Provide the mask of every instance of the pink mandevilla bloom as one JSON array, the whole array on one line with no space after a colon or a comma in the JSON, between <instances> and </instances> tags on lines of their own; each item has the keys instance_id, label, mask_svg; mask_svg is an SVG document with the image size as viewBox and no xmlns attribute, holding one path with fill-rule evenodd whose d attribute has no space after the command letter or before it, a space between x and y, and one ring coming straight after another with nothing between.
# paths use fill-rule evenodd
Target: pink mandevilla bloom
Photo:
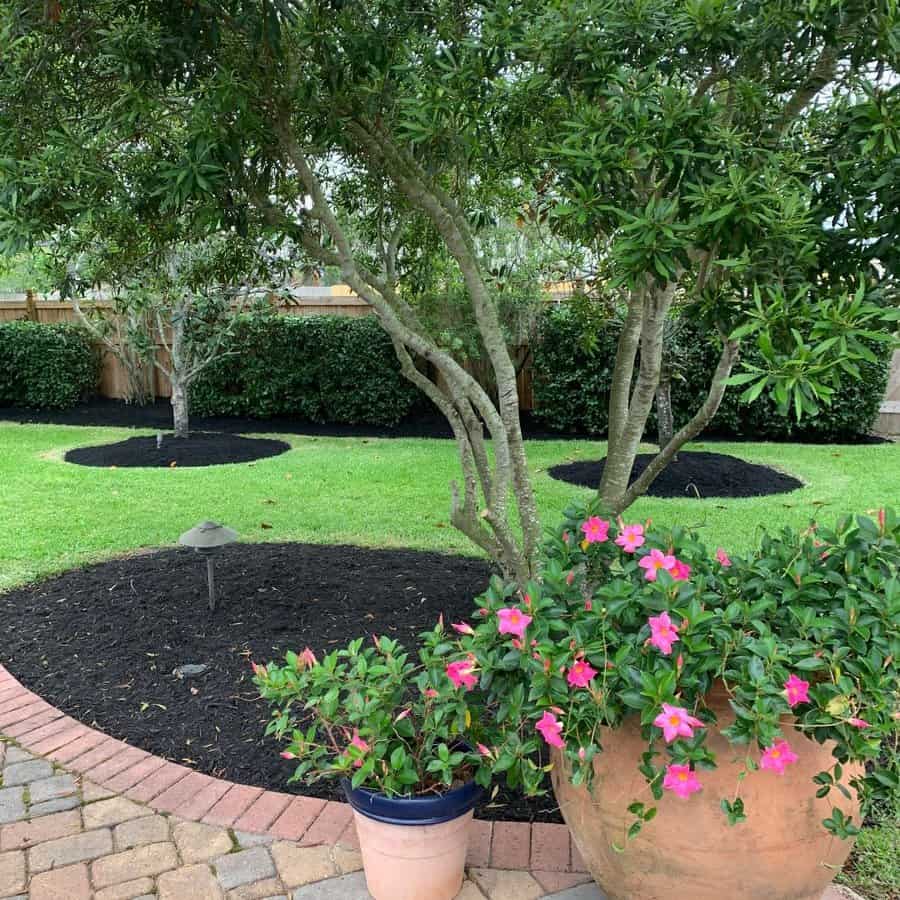
<instances>
[{"instance_id":1,"label":"pink mandevilla bloom","mask_svg":"<svg viewBox=\"0 0 900 900\"><path fill-rule=\"evenodd\" d=\"M639 561L639 566L645 570L645 579L649 581L655 581L660 570L670 571L676 565L676 559L674 556L662 553L659 549L653 548L650 553L642 557Z\"/></svg>"},{"instance_id":2,"label":"pink mandevilla bloom","mask_svg":"<svg viewBox=\"0 0 900 900\"><path fill-rule=\"evenodd\" d=\"M357 749L362 753L368 752L370 748L367 742L360 737L358 730L354 729L353 736L349 746L355 747ZM359 768L363 766L363 760L359 758L353 762L354 767Z\"/></svg>"},{"instance_id":3,"label":"pink mandevilla bloom","mask_svg":"<svg viewBox=\"0 0 900 900\"><path fill-rule=\"evenodd\" d=\"M297 758L296 755L289 751L284 751L279 755L283 758L289 760Z\"/></svg>"},{"instance_id":4,"label":"pink mandevilla bloom","mask_svg":"<svg viewBox=\"0 0 900 900\"><path fill-rule=\"evenodd\" d=\"M693 793L700 791L702 787L694 772L690 769L689 765L673 764L667 765L663 783L663 788L672 792L682 798L687 798Z\"/></svg>"},{"instance_id":5,"label":"pink mandevilla bloom","mask_svg":"<svg viewBox=\"0 0 900 900\"><path fill-rule=\"evenodd\" d=\"M730 567L732 563L727 553L723 548L718 548L716 552L716 558L720 564L724 567Z\"/></svg>"},{"instance_id":6,"label":"pink mandevilla bloom","mask_svg":"<svg viewBox=\"0 0 900 900\"><path fill-rule=\"evenodd\" d=\"M498 632L501 634L511 634L519 638L523 638L527 627L532 622L532 617L527 615L517 608L512 607L498 610Z\"/></svg>"},{"instance_id":7,"label":"pink mandevilla bloom","mask_svg":"<svg viewBox=\"0 0 900 900\"><path fill-rule=\"evenodd\" d=\"M665 741L669 743L681 737L693 737L694 728L704 727L704 723L688 713L687 709L663 703L661 713L654 719L653 724L662 729Z\"/></svg>"},{"instance_id":8,"label":"pink mandevilla bloom","mask_svg":"<svg viewBox=\"0 0 900 900\"><path fill-rule=\"evenodd\" d=\"M475 633L473 628L469 624L465 623L453 623L451 627L457 632L461 634L468 635L472 635Z\"/></svg>"},{"instance_id":9,"label":"pink mandevilla bloom","mask_svg":"<svg viewBox=\"0 0 900 900\"><path fill-rule=\"evenodd\" d=\"M871 727L870 723L865 720L861 718L856 717L852 717L848 719L849 724L857 728L862 729Z\"/></svg>"},{"instance_id":10,"label":"pink mandevilla bloom","mask_svg":"<svg viewBox=\"0 0 900 900\"><path fill-rule=\"evenodd\" d=\"M456 689L463 686L468 690L474 687L477 683L477 679L472 673L474 669L474 665L472 661L468 659L449 663L446 668L446 673Z\"/></svg>"},{"instance_id":11,"label":"pink mandevilla bloom","mask_svg":"<svg viewBox=\"0 0 900 900\"><path fill-rule=\"evenodd\" d=\"M760 760L760 768L771 770L779 774L783 774L787 765L793 763L799 758L797 754L793 752L787 741L783 739L777 739L772 746L765 748Z\"/></svg>"},{"instance_id":12,"label":"pink mandevilla bloom","mask_svg":"<svg viewBox=\"0 0 900 900\"><path fill-rule=\"evenodd\" d=\"M638 547L642 546L645 542L643 525L637 524L632 525L627 525L623 527L614 542L628 553L634 553Z\"/></svg>"},{"instance_id":13,"label":"pink mandevilla bloom","mask_svg":"<svg viewBox=\"0 0 900 900\"><path fill-rule=\"evenodd\" d=\"M788 704L792 708L801 703L807 703L811 701L808 695L809 682L804 680L792 673L784 684Z\"/></svg>"},{"instance_id":14,"label":"pink mandevilla bloom","mask_svg":"<svg viewBox=\"0 0 900 900\"><path fill-rule=\"evenodd\" d=\"M679 640L677 630L671 621L668 613L664 611L658 617L649 617L648 622L651 629L651 635L649 643L659 649L662 654L667 656L671 655L673 644Z\"/></svg>"},{"instance_id":15,"label":"pink mandevilla bloom","mask_svg":"<svg viewBox=\"0 0 900 900\"><path fill-rule=\"evenodd\" d=\"M487 746L482 743L478 743L476 746L479 753L484 757L491 758L493 752Z\"/></svg>"},{"instance_id":16,"label":"pink mandevilla bloom","mask_svg":"<svg viewBox=\"0 0 900 900\"><path fill-rule=\"evenodd\" d=\"M303 664L299 667L313 667L318 664L316 657L312 650L307 646L298 656L298 665Z\"/></svg>"},{"instance_id":17,"label":"pink mandevilla bloom","mask_svg":"<svg viewBox=\"0 0 900 900\"><path fill-rule=\"evenodd\" d=\"M581 525L581 529L585 536L587 543L605 542L608 538L609 522L596 516L591 516Z\"/></svg>"},{"instance_id":18,"label":"pink mandevilla bloom","mask_svg":"<svg viewBox=\"0 0 900 900\"><path fill-rule=\"evenodd\" d=\"M691 567L687 564L681 561L676 559L675 563L669 571L672 578L676 581L685 581L689 579L691 571Z\"/></svg>"},{"instance_id":19,"label":"pink mandevilla bloom","mask_svg":"<svg viewBox=\"0 0 900 900\"><path fill-rule=\"evenodd\" d=\"M567 677L568 684L574 687L588 687L591 680L598 672L586 662L582 660L577 660L569 669Z\"/></svg>"},{"instance_id":20,"label":"pink mandevilla bloom","mask_svg":"<svg viewBox=\"0 0 900 900\"><path fill-rule=\"evenodd\" d=\"M561 734L563 726L550 711L544 711L543 715L536 725L536 729L540 732L546 743L551 746L558 748L565 748L565 741L561 738Z\"/></svg>"}]
</instances>

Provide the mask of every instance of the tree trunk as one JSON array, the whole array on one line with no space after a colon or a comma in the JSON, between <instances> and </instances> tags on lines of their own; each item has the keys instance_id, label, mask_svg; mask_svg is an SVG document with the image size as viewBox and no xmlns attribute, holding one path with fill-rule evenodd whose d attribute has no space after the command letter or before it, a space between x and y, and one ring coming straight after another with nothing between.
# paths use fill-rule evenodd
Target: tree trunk
<instances>
[{"instance_id":1,"label":"tree trunk","mask_svg":"<svg viewBox=\"0 0 900 900\"><path fill-rule=\"evenodd\" d=\"M657 389L656 396L656 408L658 424L658 444L660 452L667 446L672 439L674 432L674 427L671 392L671 380L667 377L663 377Z\"/></svg>"},{"instance_id":2,"label":"tree trunk","mask_svg":"<svg viewBox=\"0 0 900 900\"><path fill-rule=\"evenodd\" d=\"M170 374L172 385L171 403L173 412L174 436L178 438L186 438L189 433L189 408L187 388L176 374Z\"/></svg>"}]
</instances>

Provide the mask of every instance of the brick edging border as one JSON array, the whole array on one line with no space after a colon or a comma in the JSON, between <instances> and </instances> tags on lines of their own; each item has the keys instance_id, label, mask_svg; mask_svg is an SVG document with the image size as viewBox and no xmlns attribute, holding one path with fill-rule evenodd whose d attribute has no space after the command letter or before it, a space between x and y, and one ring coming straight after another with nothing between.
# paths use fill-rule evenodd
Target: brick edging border
<instances>
[{"instance_id":1,"label":"brick edging border","mask_svg":"<svg viewBox=\"0 0 900 900\"><path fill-rule=\"evenodd\" d=\"M358 844L349 804L266 790L208 776L126 744L71 718L22 685L4 666L0 665L0 733L34 754L43 757L97 785L154 809L183 819L294 842L300 846L335 845L356 849ZM530 870L541 880L563 887L583 881L587 870L564 824L473 821L468 866Z\"/></svg>"}]
</instances>

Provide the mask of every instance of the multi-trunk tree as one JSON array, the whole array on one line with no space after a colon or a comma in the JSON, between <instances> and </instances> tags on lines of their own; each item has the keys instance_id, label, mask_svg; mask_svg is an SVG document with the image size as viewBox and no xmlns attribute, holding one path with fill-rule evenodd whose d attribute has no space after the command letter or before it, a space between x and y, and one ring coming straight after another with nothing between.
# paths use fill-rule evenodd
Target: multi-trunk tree
<instances>
[{"instance_id":1,"label":"multi-trunk tree","mask_svg":"<svg viewBox=\"0 0 900 900\"><path fill-rule=\"evenodd\" d=\"M104 168L124 148L140 147L155 161L139 190L173 210L191 210L197 221L259 227L291 239L322 265L333 267L373 307L395 345L404 372L448 418L459 447L463 483L453 488L451 521L521 583L535 572L541 531L519 419L516 376L478 230L499 203L581 248L592 263L589 282L614 304L624 321L612 378L609 448L599 497L613 514L629 507L681 446L709 423L729 383L744 383L751 397L767 389L800 414L813 414L841 375L850 377L867 339L888 337L885 311L894 272L836 270L819 252L839 237L821 228L824 195L837 215L853 207L867 222L868 184L878 197L890 191L863 160L869 140L896 165L897 101L885 72L897 67L898 17L893 2L858 3L800 0L745 5L721 0L574 0L520 4L327 0L303 4L272 0L151 4L123 12L120 4L99 0L41 18L28 3L0 2L6 22L0 89L0 236L45 233L72 218L73 169L91 184L74 201L82 218L102 199ZM717 371L692 420L674 433L642 476L630 484L631 468L659 387L666 323L676 306L705 324L722 351ZM436 244L457 269L497 392L486 392L428 327L413 302L418 248ZM742 340L756 340L767 367L734 374ZM175 123L179 141L159 140ZM896 230L896 220L877 213L882 226ZM360 227L361 198L370 227Z\"/></svg>"}]
</instances>

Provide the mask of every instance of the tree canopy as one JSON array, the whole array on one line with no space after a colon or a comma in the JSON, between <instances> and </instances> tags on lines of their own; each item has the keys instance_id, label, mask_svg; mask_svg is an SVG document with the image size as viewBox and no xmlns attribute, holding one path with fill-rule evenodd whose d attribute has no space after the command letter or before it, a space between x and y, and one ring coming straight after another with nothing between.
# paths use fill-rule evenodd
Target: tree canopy
<instances>
[{"instance_id":1,"label":"tree canopy","mask_svg":"<svg viewBox=\"0 0 900 900\"><path fill-rule=\"evenodd\" d=\"M0 1L0 239L8 253L32 241L54 241L74 228L102 230L109 215L140 222L150 234L176 219L194 235L257 233L298 244L316 263L332 267L373 306L394 344L404 372L446 414L459 444L463 480L454 491L452 521L520 581L533 571L540 530L519 423L516 373L501 318L487 231L500 220L568 246L591 295L623 321L612 379L608 457L599 494L604 510L620 512L642 493L680 447L707 426L729 384L742 385L749 401L766 389L797 415L813 415L867 355L870 340L891 340L897 294L898 62L900 18L895 0L528 0L518 3L381 0L236 0L123 4L100 0L43 5ZM721 352L719 366L691 421L668 441L638 480L629 479L664 368L666 324L676 306L701 323ZM434 280L435 260L449 273L436 287L460 287L497 388L492 396L462 367L415 301ZM740 370L740 342L755 341L766 365Z\"/></svg>"}]
</instances>

